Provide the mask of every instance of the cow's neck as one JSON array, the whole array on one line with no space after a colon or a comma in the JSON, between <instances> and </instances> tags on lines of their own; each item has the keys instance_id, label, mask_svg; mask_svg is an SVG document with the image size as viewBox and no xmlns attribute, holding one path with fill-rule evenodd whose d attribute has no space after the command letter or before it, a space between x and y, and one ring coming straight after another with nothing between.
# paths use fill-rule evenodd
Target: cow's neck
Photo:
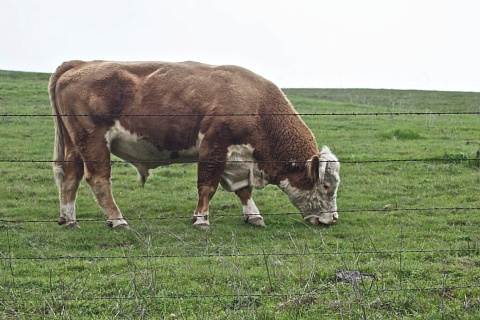
<instances>
[{"instance_id":1,"label":"cow's neck","mask_svg":"<svg viewBox=\"0 0 480 320\"><path fill-rule=\"evenodd\" d=\"M278 116L266 116L263 120L265 129L265 145L263 145L257 159L265 163L259 163L259 168L267 173L272 183L278 184L287 178L291 180L305 181L306 177L306 170L305 165L307 160L311 158L314 154L319 154L318 146L312 133L299 116L287 115L280 115ZM292 109L288 113L296 112Z\"/></svg>"}]
</instances>

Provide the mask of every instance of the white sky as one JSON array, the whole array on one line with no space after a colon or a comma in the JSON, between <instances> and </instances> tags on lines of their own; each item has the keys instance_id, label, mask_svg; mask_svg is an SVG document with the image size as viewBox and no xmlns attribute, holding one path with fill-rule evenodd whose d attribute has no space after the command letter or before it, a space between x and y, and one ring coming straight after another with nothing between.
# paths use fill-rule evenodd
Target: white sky
<instances>
[{"instance_id":1,"label":"white sky","mask_svg":"<svg viewBox=\"0 0 480 320\"><path fill-rule=\"evenodd\" d=\"M0 70L52 72L63 61L72 59L141 60L181 61L192 60L214 64L234 64L244 66L284 87L378 88L465 91L480 91L480 1L476 0L169 0L0 0Z\"/></svg>"}]
</instances>

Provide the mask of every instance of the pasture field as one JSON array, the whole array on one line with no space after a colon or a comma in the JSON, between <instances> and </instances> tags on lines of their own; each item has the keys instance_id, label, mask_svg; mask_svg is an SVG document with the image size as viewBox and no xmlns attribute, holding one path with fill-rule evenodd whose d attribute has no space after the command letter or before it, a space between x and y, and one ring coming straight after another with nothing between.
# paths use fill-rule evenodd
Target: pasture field
<instances>
[{"instance_id":1,"label":"pasture field","mask_svg":"<svg viewBox=\"0 0 480 320\"><path fill-rule=\"evenodd\" d=\"M73 229L58 226L58 196L51 168L54 130L47 90L49 74L0 71L0 319L99 319L393 319L475 319L480 313L480 178L478 154L480 147L480 93L342 89L284 89L287 96L315 135L319 146L328 145L342 163L338 200L339 220L336 225L315 227L305 223L280 189L270 186L254 192L254 198L265 219L266 229L244 224L240 204L235 195L219 189L212 202L210 231L200 231L193 228L190 219L196 204L196 165L179 164L155 169L143 189L138 184L135 169L120 162L114 164L112 183L117 203L132 228L115 230L108 228L88 186L83 181L78 194L77 213L81 228ZM356 281L347 275L360 275Z\"/></svg>"}]
</instances>

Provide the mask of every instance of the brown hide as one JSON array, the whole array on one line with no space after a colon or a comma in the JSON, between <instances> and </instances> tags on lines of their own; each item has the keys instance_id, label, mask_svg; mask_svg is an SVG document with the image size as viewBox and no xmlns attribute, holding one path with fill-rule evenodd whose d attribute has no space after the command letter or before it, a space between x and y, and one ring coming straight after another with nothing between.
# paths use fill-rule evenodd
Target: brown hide
<instances>
[{"instance_id":1,"label":"brown hide","mask_svg":"<svg viewBox=\"0 0 480 320\"><path fill-rule=\"evenodd\" d=\"M308 176L305 164L313 155L318 155L319 151L313 135L298 115L279 88L269 81L243 68L234 66L214 66L191 62L174 63L158 62L115 62L95 61L91 62L72 61L62 64L52 76L50 87L52 98L56 105L55 113L68 116L61 117L64 133L74 144L84 160L107 160L95 158L99 154L90 141L98 139L98 148L105 148L103 137L117 119L123 127L154 145L157 149L171 151L171 158L175 158L179 151L195 146L199 131L203 133L206 150L200 150L200 160L205 159L225 161L224 151L232 144L250 144L254 149L254 157L258 162L259 169L265 171L272 183L277 184L288 176L292 186L301 189L312 189L315 179ZM291 161L297 162L299 166L292 166ZM218 154L207 154L215 149ZM87 115L74 117L67 115Z\"/></svg>"}]
</instances>

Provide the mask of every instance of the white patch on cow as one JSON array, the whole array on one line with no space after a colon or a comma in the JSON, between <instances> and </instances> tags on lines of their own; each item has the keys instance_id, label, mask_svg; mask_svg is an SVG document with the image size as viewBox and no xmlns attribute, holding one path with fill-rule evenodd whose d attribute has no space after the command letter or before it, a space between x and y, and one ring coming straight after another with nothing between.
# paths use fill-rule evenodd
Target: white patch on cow
<instances>
[{"instance_id":1,"label":"white patch on cow","mask_svg":"<svg viewBox=\"0 0 480 320\"><path fill-rule=\"evenodd\" d=\"M159 150L153 145L136 134L129 131L121 126L120 122L116 119L115 125L110 128L105 135L108 147L111 152L117 156L129 162L140 161L151 161L165 158Z\"/></svg>"},{"instance_id":2,"label":"white patch on cow","mask_svg":"<svg viewBox=\"0 0 480 320\"><path fill-rule=\"evenodd\" d=\"M243 211L244 217L246 222L253 225L264 227L265 223L262 216L261 215L252 198L251 198L247 200L247 204L242 206L243 207Z\"/></svg>"},{"instance_id":3,"label":"white patch on cow","mask_svg":"<svg viewBox=\"0 0 480 320\"><path fill-rule=\"evenodd\" d=\"M200 151L200 147L203 141L205 135L203 133L199 132L196 143L196 144L197 153L199 149Z\"/></svg>"},{"instance_id":4,"label":"white patch on cow","mask_svg":"<svg viewBox=\"0 0 480 320\"><path fill-rule=\"evenodd\" d=\"M75 202L71 202L69 203L60 205L60 218L66 221L66 222L68 226L69 222L73 222L76 221L75 204Z\"/></svg>"},{"instance_id":5,"label":"white patch on cow","mask_svg":"<svg viewBox=\"0 0 480 320\"><path fill-rule=\"evenodd\" d=\"M155 164L155 161L161 161L168 160L175 163L175 159L171 158L172 151L166 150L161 151L155 146L141 136L131 132L122 126L118 120L116 120L114 125L108 130L105 136L109 150L115 155L129 162L153 161L153 163L149 166L153 168L161 164ZM203 134L199 133L196 145L184 150L178 150L178 160L193 159L198 158L198 150L203 139Z\"/></svg>"},{"instance_id":6,"label":"white patch on cow","mask_svg":"<svg viewBox=\"0 0 480 320\"><path fill-rule=\"evenodd\" d=\"M227 160L227 165L224 171L220 182L223 188L228 191L233 192L249 186L259 189L264 188L269 182L268 178L264 172L258 169L258 166L253 156L254 148L249 144L245 145L233 145L228 147Z\"/></svg>"},{"instance_id":7,"label":"white patch on cow","mask_svg":"<svg viewBox=\"0 0 480 320\"><path fill-rule=\"evenodd\" d=\"M248 199L247 204L242 206L243 208L243 213L245 216L256 215L260 215L259 209L256 206L252 198Z\"/></svg>"}]
</instances>

